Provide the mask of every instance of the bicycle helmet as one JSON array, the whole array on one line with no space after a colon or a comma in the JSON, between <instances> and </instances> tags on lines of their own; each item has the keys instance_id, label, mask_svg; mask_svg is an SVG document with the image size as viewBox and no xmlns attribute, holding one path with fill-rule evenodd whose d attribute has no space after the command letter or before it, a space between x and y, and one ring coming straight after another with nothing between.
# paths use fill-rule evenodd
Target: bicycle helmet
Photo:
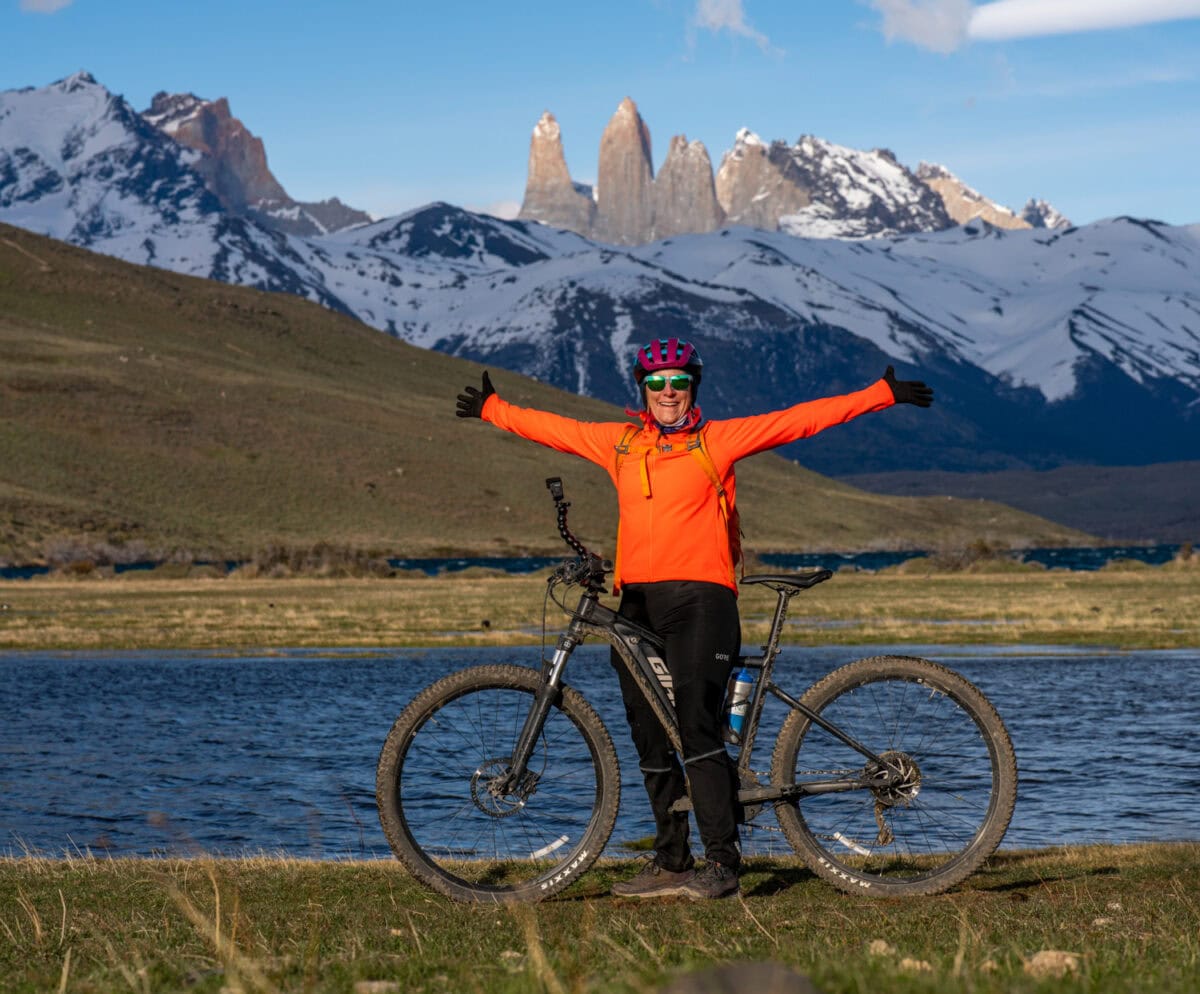
<instances>
[{"instance_id":1,"label":"bicycle helmet","mask_svg":"<svg viewBox=\"0 0 1200 994\"><path fill-rule=\"evenodd\" d=\"M681 369L691 374L694 378L693 386L698 387L700 382L703 362L696 348L690 343L681 341L675 337L653 341L638 350L633 372L639 387L646 375L666 369Z\"/></svg>"}]
</instances>

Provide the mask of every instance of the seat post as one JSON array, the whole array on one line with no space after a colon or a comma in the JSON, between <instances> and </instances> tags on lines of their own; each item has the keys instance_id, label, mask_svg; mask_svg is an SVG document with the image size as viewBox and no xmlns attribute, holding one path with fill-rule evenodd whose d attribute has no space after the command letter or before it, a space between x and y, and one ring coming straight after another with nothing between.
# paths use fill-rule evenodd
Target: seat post
<instances>
[{"instance_id":1,"label":"seat post","mask_svg":"<svg viewBox=\"0 0 1200 994\"><path fill-rule=\"evenodd\" d=\"M772 660L778 651L781 634L782 626L786 616L790 599L796 591L785 587L777 587L777 602L768 637L768 643L764 647L764 661Z\"/></svg>"}]
</instances>

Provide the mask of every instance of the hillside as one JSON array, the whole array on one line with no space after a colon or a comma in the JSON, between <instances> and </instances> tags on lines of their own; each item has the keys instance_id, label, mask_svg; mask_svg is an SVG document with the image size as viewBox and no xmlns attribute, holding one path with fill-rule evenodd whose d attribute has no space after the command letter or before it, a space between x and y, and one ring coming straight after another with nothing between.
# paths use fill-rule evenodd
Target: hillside
<instances>
[{"instance_id":1,"label":"hillside","mask_svg":"<svg viewBox=\"0 0 1200 994\"><path fill-rule=\"evenodd\" d=\"M1143 466L1122 467L1100 466L1071 466L1042 471L1015 470L984 474L933 472L858 474L844 481L874 492L910 496L938 494L968 499L986 497L1090 533L1111 544L1196 543L1200 538L1200 504L1195 497L1200 488L1200 461L1184 461Z\"/></svg>"},{"instance_id":2,"label":"hillside","mask_svg":"<svg viewBox=\"0 0 1200 994\"><path fill-rule=\"evenodd\" d=\"M395 555L554 553L560 548L543 479L561 474L573 503L572 520L584 538L610 551L616 522L607 478L594 466L453 417L454 397L465 383L477 382L480 366L411 346L296 297L241 288L129 264L0 224L0 560L12 563L98 554L116 559L242 557L271 544L305 548L321 542ZM941 498L898 498L869 494L816 475L770 454L746 461L739 475L741 501L749 551L933 547L985 539L1019 545L1082 542L1084 535L996 504ZM518 404L542 406L587 419L622 419L620 409L501 371L494 378L501 394Z\"/></svg>"}]
</instances>

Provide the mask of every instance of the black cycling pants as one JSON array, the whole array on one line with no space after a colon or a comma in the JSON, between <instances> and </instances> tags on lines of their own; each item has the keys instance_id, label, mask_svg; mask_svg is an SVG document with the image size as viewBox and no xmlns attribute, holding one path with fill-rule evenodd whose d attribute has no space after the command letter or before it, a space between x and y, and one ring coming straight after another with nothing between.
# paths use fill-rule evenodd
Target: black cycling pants
<instances>
[{"instance_id":1,"label":"black cycling pants","mask_svg":"<svg viewBox=\"0 0 1200 994\"><path fill-rule=\"evenodd\" d=\"M664 659L671 676L688 782L668 738L614 649L611 660L618 673L627 716L656 823L655 848L658 862L669 870L683 870L693 865L686 812L673 814L668 809L690 789L696 821L706 858L736 869L740 862L736 810L737 773L722 738L722 710L727 681L740 651L740 623L735 592L720 584L692 581L668 581L625 586L618 613L655 631L664 641Z\"/></svg>"}]
</instances>

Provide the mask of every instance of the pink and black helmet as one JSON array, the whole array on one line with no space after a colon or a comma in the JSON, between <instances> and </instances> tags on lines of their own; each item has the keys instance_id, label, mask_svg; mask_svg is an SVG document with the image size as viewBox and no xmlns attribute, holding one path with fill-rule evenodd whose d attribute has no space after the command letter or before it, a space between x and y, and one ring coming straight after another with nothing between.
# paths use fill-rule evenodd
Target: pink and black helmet
<instances>
[{"instance_id":1,"label":"pink and black helmet","mask_svg":"<svg viewBox=\"0 0 1200 994\"><path fill-rule=\"evenodd\" d=\"M695 377L693 387L698 387L701 377L703 362L696 348L690 343L681 341L675 337L653 341L638 350L633 372L639 386L646 375L666 369L681 369Z\"/></svg>"}]
</instances>

